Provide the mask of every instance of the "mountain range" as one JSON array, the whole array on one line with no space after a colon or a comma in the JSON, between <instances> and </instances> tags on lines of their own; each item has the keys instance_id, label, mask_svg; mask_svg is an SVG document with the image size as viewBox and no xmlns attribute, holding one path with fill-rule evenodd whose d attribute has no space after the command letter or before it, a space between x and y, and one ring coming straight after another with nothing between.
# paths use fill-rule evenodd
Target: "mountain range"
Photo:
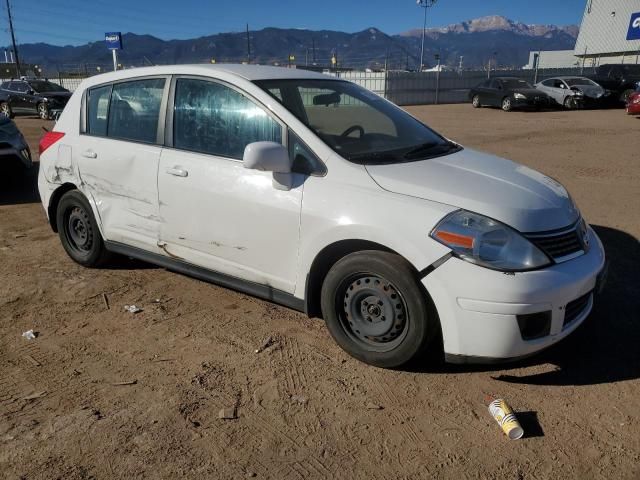
<instances>
[{"instance_id":1,"label":"mountain range","mask_svg":"<svg viewBox=\"0 0 640 480\"><path fill-rule=\"evenodd\" d=\"M419 63L422 29L416 29L395 35L389 35L373 27L360 32L350 33L328 30L315 31L302 29L269 28L249 32L250 58L252 62L268 64L288 64L290 54L295 58L292 62L300 65L311 64L328 67L335 55L339 66L358 68L381 68L386 62L389 69L415 69ZM517 67L525 65L530 50L556 50L573 49L578 32L578 26L528 25L499 16L489 16L438 28L429 28L426 33L425 46L425 65L434 65L436 53L444 64L457 66L462 58L464 68L479 67L496 58L499 65ZM243 32L231 32L184 40L164 40L153 36L128 33L123 35L124 49L120 52L119 61L126 66L179 63L222 62L239 62L247 60L247 34ZM57 46L44 43L23 44L18 47L22 62L39 65L50 75L59 70L92 69L102 66L108 69L112 57L102 40L78 46Z\"/></svg>"}]
</instances>

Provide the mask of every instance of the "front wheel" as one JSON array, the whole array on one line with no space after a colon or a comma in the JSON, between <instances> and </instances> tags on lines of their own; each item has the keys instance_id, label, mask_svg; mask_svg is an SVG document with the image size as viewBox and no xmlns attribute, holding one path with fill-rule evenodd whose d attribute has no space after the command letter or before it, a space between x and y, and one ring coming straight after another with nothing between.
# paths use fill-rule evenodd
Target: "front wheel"
<instances>
[{"instance_id":1,"label":"front wheel","mask_svg":"<svg viewBox=\"0 0 640 480\"><path fill-rule=\"evenodd\" d=\"M72 190L63 195L58 205L56 216L57 227L63 248L74 261L86 267L98 267L105 263L109 257L95 219L90 204L82 193L76 190Z\"/></svg>"},{"instance_id":2,"label":"front wheel","mask_svg":"<svg viewBox=\"0 0 640 480\"><path fill-rule=\"evenodd\" d=\"M573 110L577 108L578 106L576 99L572 96L567 96L564 101L564 106L566 109Z\"/></svg>"},{"instance_id":3,"label":"front wheel","mask_svg":"<svg viewBox=\"0 0 640 480\"><path fill-rule=\"evenodd\" d=\"M412 267L402 258L395 254L377 251L364 251L351 254L338 261L330 270L323 284L321 294L322 312L328 328L335 341L350 355L364 362L378 367L391 368L398 367L415 358L426 349L438 330L438 320Z\"/></svg>"},{"instance_id":4,"label":"front wheel","mask_svg":"<svg viewBox=\"0 0 640 480\"><path fill-rule=\"evenodd\" d=\"M505 97L502 101L501 107L503 111L508 112L510 112L511 111L513 107L512 102L510 97Z\"/></svg>"},{"instance_id":5,"label":"front wheel","mask_svg":"<svg viewBox=\"0 0 640 480\"><path fill-rule=\"evenodd\" d=\"M37 107L37 112L40 119L45 120L49 119L49 109L46 103L39 103Z\"/></svg>"},{"instance_id":6,"label":"front wheel","mask_svg":"<svg viewBox=\"0 0 640 480\"><path fill-rule=\"evenodd\" d=\"M475 108L480 108L481 106L480 98L479 95L474 95L472 99L472 106Z\"/></svg>"}]
</instances>

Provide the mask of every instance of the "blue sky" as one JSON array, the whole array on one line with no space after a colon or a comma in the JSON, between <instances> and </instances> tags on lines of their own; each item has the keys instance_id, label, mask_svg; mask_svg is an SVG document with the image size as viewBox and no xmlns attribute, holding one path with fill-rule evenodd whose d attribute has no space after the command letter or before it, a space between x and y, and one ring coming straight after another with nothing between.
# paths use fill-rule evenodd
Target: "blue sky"
<instances>
[{"instance_id":1,"label":"blue sky","mask_svg":"<svg viewBox=\"0 0 640 480\"><path fill-rule=\"evenodd\" d=\"M58 45L79 44L102 39L105 31L147 33L164 39L197 37L214 33L242 30L248 21L251 29L260 29L268 26L336 30L354 32L373 26L393 35L422 25L422 10L416 6L415 0L324 0L320 2L279 0L12 0L12 8L18 43L44 42ZM586 0L489 0L440 0L429 12L428 26L441 26L487 15L501 15L526 23L580 24ZM10 39L6 25L6 10L2 1L2 27L0 44L8 44Z\"/></svg>"}]
</instances>

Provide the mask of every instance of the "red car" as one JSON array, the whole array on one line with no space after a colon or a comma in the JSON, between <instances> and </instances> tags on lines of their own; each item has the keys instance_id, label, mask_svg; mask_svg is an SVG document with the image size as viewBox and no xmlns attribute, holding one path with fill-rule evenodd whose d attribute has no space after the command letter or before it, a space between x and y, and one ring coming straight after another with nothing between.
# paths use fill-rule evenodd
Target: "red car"
<instances>
[{"instance_id":1,"label":"red car","mask_svg":"<svg viewBox=\"0 0 640 480\"><path fill-rule=\"evenodd\" d=\"M640 115L640 90L636 90L635 92L630 95L627 102L626 109L627 113L631 115Z\"/></svg>"}]
</instances>

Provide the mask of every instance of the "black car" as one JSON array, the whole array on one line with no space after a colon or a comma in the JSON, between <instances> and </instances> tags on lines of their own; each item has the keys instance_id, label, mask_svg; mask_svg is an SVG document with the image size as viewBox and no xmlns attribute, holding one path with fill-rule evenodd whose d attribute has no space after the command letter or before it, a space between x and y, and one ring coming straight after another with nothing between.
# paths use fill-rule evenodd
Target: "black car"
<instances>
[{"instance_id":1,"label":"black car","mask_svg":"<svg viewBox=\"0 0 640 480\"><path fill-rule=\"evenodd\" d=\"M6 115L0 114L0 164L1 168L10 167L20 165L25 168L29 169L32 165L32 159L30 150L26 140L14 122Z\"/></svg>"},{"instance_id":2,"label":"black car","mask_svg":"<svg viewBox=\"0 0 640 480\"><path fill-rule=\"evenodd\" d=\"M640 83L640 65L630 64L605 64L597 67L594 74L583 75L599 84L604 88L612 92L611 98L621 103L626 103L629 97Z\"/></svg>"},{"instance_id":3,"label":"black car","mask_svg":"<svg viewBox=\"0 0 640 480\"><path fill-rule=\"evenodd\" d=\"M11 118L16 114L23 113L36 114L43 119L49 119L56 113L61 112L66 104L72 93L60 86L47 80L39 79L21 79L3 82L0 86L0 112Z\"/></svg>"},{"instance_id":4,"label":"black car","mask_svg":"<svg viewBox=\"0 0 640 480\"><path fill-rule=\"evenodd\" d=\"M526 81L516 77L494 77L483 82L470 90L469 97L474 107L491 106L501 107L505 111L510 111L514 109L539 109L551 106L553 103L548 95L535 88Z\"/></svg>"}]
</instances>

